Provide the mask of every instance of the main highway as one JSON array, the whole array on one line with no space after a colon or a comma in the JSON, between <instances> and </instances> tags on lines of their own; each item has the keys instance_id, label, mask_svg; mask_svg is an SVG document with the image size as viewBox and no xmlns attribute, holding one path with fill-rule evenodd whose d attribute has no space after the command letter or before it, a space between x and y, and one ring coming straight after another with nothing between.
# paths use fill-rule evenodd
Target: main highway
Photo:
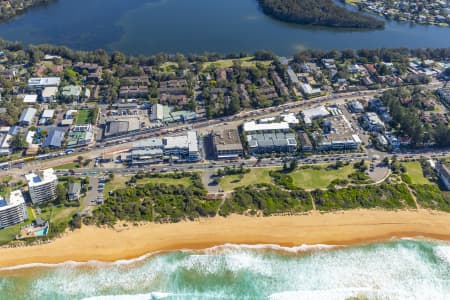
<instances>
[{"instance_id":1,"label":"main highway","mask_svg":"<svg viewBox=\"0 0 450 300\"><path fill-rule=\"evenodd\" d=\"M192 129L196 130L202 135L206 135L215 127L228 127L239 126L245 121L251 119L277 116L282 112L288 111L297 113L302 110L310 108L318 105L333 104L344 104L347 102L363 98L367 99L380 94L387 89L380 89L378 90L372 90L356 92L333 94L312 99L311 100L291 102L274 107L243 111L235 115L211 120L151 129L143 132L137 132L127 135L107 140L97 142L92 147L77 149L72 155L62 155L46 160L36 160L25 162L23 160L11 161L9 170L0 170L0 177L10 175L16 177L31 171L60 166L72 162L78 156L83 156L83 159L93 159L104 156L109 156L128 151L134 142L143 139L155 137L177 135L184 131ZM154 167L156 171L165 168L169 170L182 169L195 169L218 168L230 165L231 163L210 161L205 161L195 164L184 165L145 167L146 171ZM111 169L98 168L88 171L94 173L109 171L118 172L136 172L140 169L119 167ZM373 150L360 156L357 156L361 154L343 154L342 160L367 158L372 159ZM299 163L318 163L325 162L325 159L330 160L331 156L321 155L314 158L309 157L304 161L300 159ZM433 155L437 152L431 149L430 151L411 154L399 154L399 158L418 157L424 155ZM434 81L424 87L432 89L439 87L440 82ZM276 165L277 161L260 162L257 166ZM251 166L253 165L253 160L240 162L246 163ZM89 170L77 170L77 173L84 173ZM448 151L443 151L444 156L448 154ZM382 157L387 154L377 153ZM338 158L334 154L332 158ZM279 160L278 164L283 163Z\"/></svg>"}]
</instances>

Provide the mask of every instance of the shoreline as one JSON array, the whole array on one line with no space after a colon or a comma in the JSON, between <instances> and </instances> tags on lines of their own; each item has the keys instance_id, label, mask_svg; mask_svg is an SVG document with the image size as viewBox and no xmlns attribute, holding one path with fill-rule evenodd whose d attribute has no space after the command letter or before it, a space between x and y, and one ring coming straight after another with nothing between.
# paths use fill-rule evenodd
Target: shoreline
<instances>
[{"instance_id":1,"label":"shoreline","mask_svg":"<svg viewBox=\"0 0 450 300\"><path fill-rule=\"evenodd\" d=\"M184 222L172 224L156 224L152 223L135 226L130 224L126 227L121 226L115 229L102 228L84 225L82 229L70 232L50 243L33 246L0 249L0 268L29 265L50 265L71 262L115 262L119 260L131 260L156 254L179 250L199 250L227 244L256 245L278 245L284 247L293 247L303 245L316 245L320 244L344 246L370 243L402 238L420 238L450 241L450 213L425 210L411 210L393 211L360 209L325 213L314 212L309 214L296 216L250 217L233 215L226 218L218 217L191 222Z\"/></svg>"}]
</instances>

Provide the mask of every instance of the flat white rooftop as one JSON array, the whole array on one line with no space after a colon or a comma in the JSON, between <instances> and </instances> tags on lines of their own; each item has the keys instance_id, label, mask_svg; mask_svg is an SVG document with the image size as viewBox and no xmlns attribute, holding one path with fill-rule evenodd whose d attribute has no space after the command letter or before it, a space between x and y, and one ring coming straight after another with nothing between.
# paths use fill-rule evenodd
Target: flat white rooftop
<instances>
[{"instance_id":1,"label":"flat white rooftop","mask_svg":"<svg viewBox=\"0 0 450 300\"><path fill-rule=\"evenodd\" d=\"M32 144L34 136L35 136L36 132L34 131L28 131L26 135L26 142L30 145Z\"/></svg>"},{"instance_id":2,"label":"flat white rooftop","mask_svg":"<svg viewBox=\"0 0 450 300\"><path fill-rule=\"evenodd\" d=\"M25 95L24 99L23 100L24 103L36 103L37 99L38 96L33 94L29 94L31 95Z\"/></svg>"},{"instance_id":3,"label":"flat white rooftop","mask_svg":"<svg viewBox=\"0 0 450 300\"><path fill-rule=\"evenodd\" d=\"M28 81L28 85L31 86L59 86L60 84L61 79L58 77L44 77L42 78L30 78Z\"/></svg>"},{"instance_id":4,"label":"flat white rooftop","mask_svg":"<svg viewBox=\"0 0 450 300\"><path fill-rule=\"evenodd\" d=\"M198 147L198 142L197 133L194 131L189 131L186 135L173 137L167 137L163 139L164 149L168 150L169 149L179 149L183 148L185 149L189 149L190 152L198 152L199 148Z\"/></svg>"},{"instance_id":5,"label":"flat white rooftop","mask_svg":"<svg viewBox=\"0 0 450 300\"><path fill-rule=\"evenodd\" d=\"M41 171L43 172L41 176L37 174L34 173L26 174L25 177L27 181L29 187L33 187L38 186L57 180L57 176L52 168Z\"/></svg>"},{"instance_id":6,"label":"flat white rooftop","mask_svg":"<svg viewBox=\"0 0 450 300\"><path fill-rule=\"evenodd\" d=\"M329 111L327 110L325 106L319 106L317 107L305 110L302 111L302 115L305 117L309 117L311 119L322 117L324 117L330 115Z\"/></svg>"},{"instance_id":7,"label":"flat white rooftop","mask_svg":"<svg viewBox=\"0 0 450 300\"><path fill-rule=\"evenodd\" d=\"M50 119L53 118L55 111L54 109L48 109L44 110L41 117L44 118Z\"/></svg>"},{"instance_id":8,"label":"flat white rooftop","mask_svg":"<svg viewBox=\"0 0 450 300\"><path fill-rule=\"evenodd\" d=\"M286 122L290 124L299 124L299 120L297 118L294 113L288 113L290 114L281 115L281 118L282 116L284 122Z\"/></svg>"},{"instance_id":9,"label":"flat white rooftop","mask_svg":"<svg viewBox=\"0 0 450 300\"><path fill-rule=\"evenodd\" d=\"M199 150L198 144L197 133L194 131L190 131L187 133L188 143L189 151L192 152L198 152Z\"/></svg>"},{"instance_id":10,"label":"flat white rooftop","mask_svg":"<svg viewBox=\"0 0 450 300\"><path fill-rule=\"evenodd\" d=\"M9 201L2 198L0 198L0 211L9 209L9 208L20 205L25 203L25 201L22 193L21 190L15 190L10 193Z\"/></svg>"},{"instance_id":11,"label":"flat white rooftop","mask_svg":"<svg viewBox=\"0 0 450 300\"><path fill-rule=\"evenodd\" d=\"M45 87L43 91L42 92L42 97L46 98L51 97L57 96L56 95L58 91L58 88L56 87L48 86L50 87Z\"/></svg>"},{"instance_id":12,"label":"flat white rooftop","mask_svg":"<svg viewBox=\"0 0 450 300\"><path fill-rule=\"evenodd\" d=\"M247 132L269 131L274 130L281 130L286 131L284 130L289 130L289 124L286 122L272 123L268 123L258 124L254 121L250 121L252 122L248 122L244 123L243 128L244 131Z\"/></svg>"},{"instance_id":13,"label":"flat white rooftop","mask_svg":"<svg viewBox=\"0 0 450 300\"><path fill-rule=\"evenodd\" d=\"M167 149L186 148L188 148L188 137L186 136L177 136L175 137L168 137L164 138L164 148Z\"/></svg>"}]
</instances>

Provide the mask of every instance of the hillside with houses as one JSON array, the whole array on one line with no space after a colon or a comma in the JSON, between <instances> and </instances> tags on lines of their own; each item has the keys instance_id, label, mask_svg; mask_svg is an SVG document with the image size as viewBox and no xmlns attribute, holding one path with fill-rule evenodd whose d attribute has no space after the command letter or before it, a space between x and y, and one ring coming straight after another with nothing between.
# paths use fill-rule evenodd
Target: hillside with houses
<instances>
[{"instance_id":1,"label":"hillside with houses","mask_svg":"<svg viewBox=\"0 0 450 300\"><path fill-rule=\"evenodd\" d=\"M44 5L55 1L53 0L2 0L0 3L0 21L5 21L10 19L22 13L28 9L35 6Z\"/></svg>"},{"instance_id":2,"label":"hillside with houses","mask_svg":"<svg viewBox=\"0 0 450 300\"><path fill-rule=\"evenodd\" d=\"M450 10L448 1L434 1L430 0L410 1L398 1L360 0L345 0L345 3L356 6L361 10L376 14L384 17L390 20L403 21L408 21L413 23L444 26L447 27L450 23Z\"/></svg>"}]
</instances>

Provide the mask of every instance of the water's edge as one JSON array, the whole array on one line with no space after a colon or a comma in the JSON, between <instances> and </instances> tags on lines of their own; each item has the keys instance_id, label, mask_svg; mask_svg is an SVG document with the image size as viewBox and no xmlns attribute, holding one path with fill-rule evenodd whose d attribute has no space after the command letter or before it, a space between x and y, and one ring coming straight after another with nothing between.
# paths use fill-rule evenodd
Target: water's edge
<instances>
[{"instance_id":1,"label":"water's edge","mask_svg":"<svg viewBox=\"0 0 450 300\"><path fill-rule=\"evenodd\" d=\"M303 245L296 247L284 247L276 245L241 245L227 244L201 250L182 250L152 253L136 258L108 263L93 261L83 263L69 262L58 264L32 264L3 269L0 273L0 299L149 299L345 299L349 297L361 297L369 299L448 299L450 295L450 243L435 240L408 238L350 246L314 245Z\"/></svg>"}]
</instances>

